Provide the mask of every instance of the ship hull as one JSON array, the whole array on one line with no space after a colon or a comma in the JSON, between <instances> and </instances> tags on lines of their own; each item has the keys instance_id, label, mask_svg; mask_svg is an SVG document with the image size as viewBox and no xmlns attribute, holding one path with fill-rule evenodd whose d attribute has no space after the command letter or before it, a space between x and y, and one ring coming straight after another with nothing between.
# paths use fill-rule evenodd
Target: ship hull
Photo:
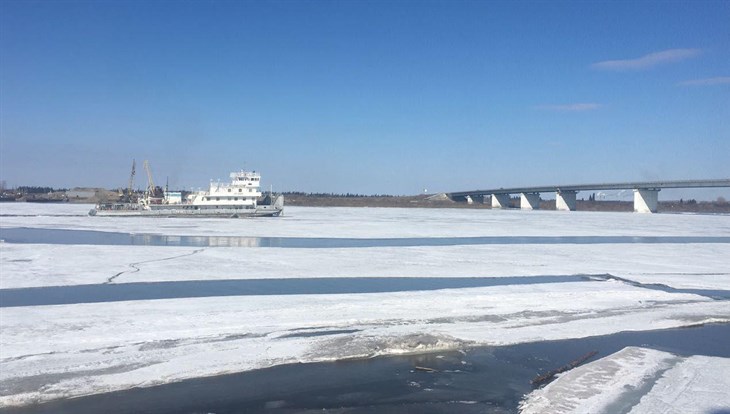
<instances>
[{"instance_id":1,"label":"ship hull","mask_svg":"<svg viewBox=\"0 0 730 414\"><path fill-rule=\"evenodd\" d=\"M139 204L125 203L98 205L88 212L90 216L111 217L183 217L206 218L237 218L260 217L275 217L283 215L284 203L284 197L280 195L270 204L263 204L255 207L249 206L243 206L217 207L201 205L181 204L167 204L144 206Z\"/></svg>"},{"instance_id":2,"label":"ship hull","mask_svg":"<svg viewBox=\"0 0 730 414\"><path fill-rule=\"evenodd\" d=\"M115 210L110 210L92 209L88 214L92 216L111 217L184 217L207 218L237 218L260 217L276 217L282 215L283 210L270 208L266 209L260 207L255 209L211 209L189 210L168 208L164 209L144 210L121 209Z\"/></svg>"}]
</instances>

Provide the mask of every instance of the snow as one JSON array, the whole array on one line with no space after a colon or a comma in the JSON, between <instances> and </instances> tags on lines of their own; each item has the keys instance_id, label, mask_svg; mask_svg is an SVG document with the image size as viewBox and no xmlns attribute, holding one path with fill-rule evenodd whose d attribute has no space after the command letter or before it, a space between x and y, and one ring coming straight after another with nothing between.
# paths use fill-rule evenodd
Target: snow
<instances>
[{"instance_id":1,"label":"snow","mask_svg":"<svg viewBox=\"0 0 730 414\"><path fill-rule=\"evenodd\" d=\"M103 283L116 274L126 272L114 279L115 283L187 280L331 277L491 277L590 274L609 274L644 283L662 283L677 288L726 289L730 287L730 272L726 258L730 256L730 244L680 244L534 245L480 245L429 247L390 247L331 249L272 248L128 246L27 245L0 243L0 265L3 270L0 288L11 288Z\"/></svg>"},{"instance_id":2,"label":"snow","mask_svg":"<svg viewBox=\"0 0 730 414\"><path fill-rule=\"evenodd\" d=\"M2 352L1 388L15 389L14 393L0 397L0 404L8 405L63 396L71 396L264 367L287 362L305 362L454 348L469 345L501 345L547 339L559 339L607 334L627 330L659 329L713 321L730 321L730 302L719 302L693 295L667 293L632 287L616 281L514 286L373 294L258 296L118 302L93 304L2 308L0 348ZM22 387L41 375L48 380L42 389ZM301 333L319 333L313 337Z\"/></svg>"},{"instance_id":3,"label":"snow","mask_svg":"<svg viewBox=\"0 0 730 414\"><path fill-rule=\"evenodd\" d=\"M521 405L521 414L550 412L555 413L618 412L641 413L695 413L726 412L730 407L730 396L727 392L730 387L730 358L700 356L682 357L669 353L640 347L627 347L618 352L567 372L545 387L534 391L525 398Z\"/></svg>"},{"instance_id":4,"label":"snow","mask_svg":"<svg viewBox=\"0 0 730 414\"><path fill-rule=\"evenodd\" d=\"M30 203L1 203L0 208L0 226L109 231L114 232L197 236L302 237L379 238L511 236L699 236L730 236L730 216L722 215L665 214L635 214L631 213L535 211L472 209L365 208L323 207L286 207L284 217L264 219L242 219L156 218L152 219L113 217L90 217L86 215L93 205L34 205Z\"/></svg>"},{"instance_id":5,"label":"snow","mask_svg":"<svg viewBox=\"0 0 730 414\"><path fill-rule=\"evenodd\" d=\"M8 406L248 370L292 362L322 361L346 358L603 335L617 332L670 328L710 322L730 322L730 303L692 294L661 292L611 280L384 293L217 297L0 308L0 407ZM610 274L637 282L660 283L679 288L730 289L730 243L683 244L661 243L476 245L307 249L296 248L53 245L0 243L0 289L106 283L114 276L113 283L198 280L335 277L493 277L589 274ZM0 226L90 230L196 236L327 237L378 238L500 236L730 236L730 216L720 216L613 213L439 209L287 208L285 217L270 219L168 219L87 217L88 205L39 205L16 203L0 205ZM640 386L642 377L659 375L666 366L674 367L655 382L670 396L680 392L678 384L704 360L687 359L685 366L651 352L636 357L646 358L648 371L634 371L636 365L625 364L596 378L634 378L631 386ZM598 406L615 400L613 396L590 397L598 391L587 382L585 395ZM659 395L646 400L647 410L674 401Z\"/></svg>"},{"instance_id":6,"label":"snow","mask_svg":"<svg viewBox=\"0 0 730 414\"><path fill-rule=\"evenodd\" d=\"M702 413L718 413L730 411L730 374L730 359L701 356L692 356L679 362L662 376L655 384L650 393L641 399L638 405L634 406L630 413L654 413L659 412L677 414L697 412Z\"/></svg>"}]
</instances>

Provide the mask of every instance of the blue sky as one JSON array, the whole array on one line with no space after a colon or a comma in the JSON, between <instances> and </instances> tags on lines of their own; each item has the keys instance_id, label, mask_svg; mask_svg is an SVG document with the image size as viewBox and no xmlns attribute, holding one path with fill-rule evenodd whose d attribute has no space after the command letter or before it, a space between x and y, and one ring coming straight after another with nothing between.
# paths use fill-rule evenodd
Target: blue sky
<instances>
[{"instance_id":1,"label":"blue sky","mask_svg":"<svg viewBox=\"0 0 730 414\"><path fill-rule=\"evenodd\" d=\"M157 181L180 187L204 187L211 178L226 178L230 171L243 168L261 171L264 185L283 191L409 194L524 185L730 177L730 1L645 2L339 1L286 1L254 2L220 1L1 1L0 8L0 178L10 185L125 187L132 159L150 161Z\"/></svg>"}]
</instances>

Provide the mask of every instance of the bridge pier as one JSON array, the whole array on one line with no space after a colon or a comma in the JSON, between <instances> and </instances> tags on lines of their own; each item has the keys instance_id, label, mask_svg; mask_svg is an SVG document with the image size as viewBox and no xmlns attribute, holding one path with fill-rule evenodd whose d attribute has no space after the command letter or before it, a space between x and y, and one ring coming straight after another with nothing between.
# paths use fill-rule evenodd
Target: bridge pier
<instances>
[{"instance_id":1,"label":"bridge pier","mask_svg":"<svg viewBox=\"0 0 730 414\"><path fill-rule=\"evenodd\" d=\"M491 204L492 208L509 208L510 206L510 195L508 194L492 194L491 199Z\"/></svg>"},{"instance_id":2,"label":"bridge pier","mask_svg":"<svg viewBox=\"0 0 730 414\"><path fill-rule=\"evenodd\" d=\"M576 211L576 191L564 191L558 190L556 193L556 210L563 211Z\"/></svg>"},{"instance_id":3,"label":"bridge pier","mask_svg":"<svg viewBox=\"0 0 730 414\"><path fill-rule=\"evenodd\" d=\"M653 188L640 188L638 189L634 189L634 212L643 213L656 213L658 210L658 193L661 189Z\"/></svg>"},{"instance_id":4,"label":"bridge pier","mask_svg":"<svg viewBox=\"0 0 730 414\"><path fill-rule=\"evenodd\" d=\"M521 193L520 202L520 208L524 210L535 210L539 209L540 203L540 193Z\"/></svg>"},{"instance_id":5,"label":"bridge pier","mask_svg":"<svg viewBox=\"0 0 730 414\"><path fill-rule=\"evenodd\" d=\"M466 200L469 195L473 202L479 202L478 197L482 197L485 204L490 202L487 198L491 198L491 203L492 208L506 208L511 207L510 194L521 194L520 207L524 209L538 209L540 200L539 194L556 192L556 210L562 210L573 211L577 208L576 197L577 192L592 190L597 191L634 189L634 212L656 212L658 207L658 192L664 188L730 188L730 179L711 179L704 180L653 181L614 183L606 183L574 185L498 188L448 193L451 199L460 201Z\"/></svg>"}]
</instances>

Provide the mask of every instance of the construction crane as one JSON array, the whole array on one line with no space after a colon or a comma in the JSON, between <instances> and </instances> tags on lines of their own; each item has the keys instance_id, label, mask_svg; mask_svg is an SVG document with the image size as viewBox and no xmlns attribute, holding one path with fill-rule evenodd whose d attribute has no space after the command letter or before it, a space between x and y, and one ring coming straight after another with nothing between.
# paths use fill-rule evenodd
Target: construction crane
<instances>
[{"instance_id":1,"label":"construction crane","mask_svg":"<svg viewBox=\"0 0 730 414\"><path fill-rule=\"evenodd\" d=\"M129 179L127 191L127 197L128 201L132 201L133 188L135 173L137 172L135 171L136 165L136 161L133 159L130 176Z\"/></svg>"},{"instance_id":2,"label":"construction crane","mask_svg":"<svg viewBox=\"0 0 730 414\"><path fill-rule=\"evenodd\" d=\"M143 164L143 165L148 177L148 186L146 192L147 192L147 196L151 198L155 196L155 187L152 175L151 169L147 160L145 160Z\"/></svg>"}]
</instances>

